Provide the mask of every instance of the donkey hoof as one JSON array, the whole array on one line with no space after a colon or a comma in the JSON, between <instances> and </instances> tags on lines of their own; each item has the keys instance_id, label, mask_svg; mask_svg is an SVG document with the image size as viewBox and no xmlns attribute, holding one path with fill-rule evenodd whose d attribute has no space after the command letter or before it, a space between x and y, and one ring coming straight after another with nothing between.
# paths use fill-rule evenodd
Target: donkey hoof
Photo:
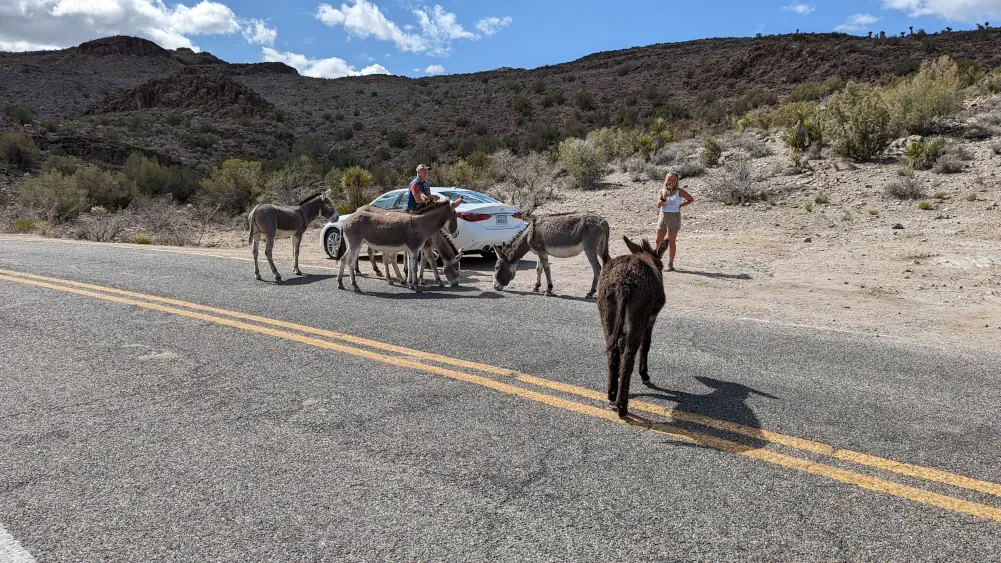
<instances>
[{"instance_id":1,"label":"donkey hoof","mask_svg":"<svg viewBox=\"0 0 1001 563\"><path fill-rule=\"evenodd\" d=\"M340 282L338 284L338 289L343 290L345 289L344 283Z\"/></svg>"},{"instance_id":2,"label":"donkey hoof","mask_svg":"<svg viewBox=\"0 0 1001 563\"><path fill-rule=\"evenodd\" d=\"M443 288L445 287L445 283L441 281L438 282L438 287Z\"/></svg>"},{"instance_id":3,"label":"donkey hoof","mask_svg":"<svg viewBox=\"0 0 1001 563\"><path fill-rule=\"evenodd\" d=\"M617 415L618 413L619 418L624 419L628 416L628 413L627 406L623 405L616 405Z\"/></svg>"},{"instance_id":4,"label":"donkey hoof","mask_svg":"<svg viewBox=\"0 0 1001 563\"><path fill-rule=\"evenodd\" d=\"M295 271L294 273L299 276L304 276L305 274L301 271Z\"/></svg>"},{"instance_id":5,"label":"donkey hoof","mask_svg":"<svg viewBox=\"0 0 1001 563\"><path fill-rule=\"evenodd\" d=\"M541 283L540 285L536 285L533 289L533 292L537 293L539 292L541 288Z\"/></svg>"},{"instance_id":6,"label":"donkey hoof","mask_svg":"<svg viewBox=\"0 0 1001 563\"><path fill-rule=\"evenodd\" d=\"M277 284L281 284L283 280L282 279L281 277L276 275L275 278L275 283Z\"/></svg>"},{"instance_id":7,"label":"donkey hoof","mask_svg":"<svg viewBox=\"0 0 1001 563\"><path fill-rule=\"evenodd\" d=\"M260 273L255 273L255 278L258 280L263 281L263 279Z\"/></svg>"},{"instance_id":8,"label":"donkey hoof","mask_svg":"<svg viewBox=\"0 0 1001 563\"><path fill-rule=\"evenodd\" d=\"M587 293L585 297L586 299L590 299L594 297L595 293L594 291Z\"/></svg>"}]
</instances>

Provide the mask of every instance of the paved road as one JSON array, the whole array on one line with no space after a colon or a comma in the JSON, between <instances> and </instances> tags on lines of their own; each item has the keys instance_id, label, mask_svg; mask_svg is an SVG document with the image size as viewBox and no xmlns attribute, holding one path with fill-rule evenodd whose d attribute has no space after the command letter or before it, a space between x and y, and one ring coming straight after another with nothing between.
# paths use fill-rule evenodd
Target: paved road
<instances>
[{"instance_id":1,"label":"paved road","mask_svg":"<svg viewBox=\"0 0 1001 563\"><path fill-rule=\"evenodd\" d=\"M678 316L666 309L657 328L650 366L657 390L634 386L632 424L620 423L599 399L605 376L601 334L593 301L491 292L484 287L461 287L415 295L370 278L360 280L365 294L337 290L329 270L279 286L254 280L248 261L111 246L4 240L0 250L0 558L49 560L554 559L593 560L997 560L1001 543L1000 358L922 343L750 322Z\"/></svg>"}]
</instances>

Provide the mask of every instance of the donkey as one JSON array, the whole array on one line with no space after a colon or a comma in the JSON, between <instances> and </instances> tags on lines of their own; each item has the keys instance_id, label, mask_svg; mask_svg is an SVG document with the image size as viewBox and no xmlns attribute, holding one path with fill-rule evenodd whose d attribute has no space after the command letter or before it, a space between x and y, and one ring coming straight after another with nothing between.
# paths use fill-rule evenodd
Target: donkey
<instances>
[{"instance_id":1,"label":"donkey","mask_svg":"<svg viewBox=\"0 0 1001 563\"><path fill-rule=\"evenodd\" d=\"M446 231L442 228L430 238L421 250L422 257L418 276L421 283L423 283L425 262L432 267L436 283L440 286L444 285L439 275L436 261L431 253L432 249L437 251L442 260L444 273L451 287L458 287L460 261L463 256L461 250L457 249ZM400 282L405 281L398 268L396 259L397 253L383 253L383 261L387 281L392 285L392 279L389 273L389 266L391 263ZM384 214L394 212L373 206L366 205L358 208L358 211L376 214ZM377 277L382 275L374 259L374 250L368 246L368 259ZM356 274L361 274L356 265Z\"/></svg>"},{"instance_id":2,"label":"donkey","mask_svg":"<svg viewBox=\"0 0 1001 563\"><path fill-rule=\"evenodd\" d=\"M424 280L425 264L431 267L435 281L439 287L445 287L438 272L437 261L431 250L437 251L443 262L442 270L451 287L457 287L459 283L460 262L463 256L462 250L456 248L451 238L444 229L439 229L425 244L421 251L421 256L418 274L418 283L423 284ZM392 280L389 273L390 264L395 269L397 280L404 282L397 265L396 253L383 253L383 264L386 271L387 280L392 285ZM368 251L370 263L375 255L370 247ZM404 271L408 272L406 262Z\"/></svg>"},{"instance_id":3,"label":"donkey","mask_svg":"<svg viewBox=\"0 0 1001 563\"><path fill-rule=\"evenodd\" d=\"M275 239L279 237L283 238L291 236L293 240L294 271L295 275L304 275L299 267L299 254L302 237L309 225L321 215L332 221L337 221L338 217L333 199L326 192L318 192L306 198L296 206L277 206L270 204L262 204L254 207L248 215L249 231L248 244L252 242L256 279L261 280L258 262L260 235L264 234L266 238L265 254L277 283L281 283L282 279L273 262L272 253Z\"/></svg>"},{"instance_id":4,"label":"donkey","mask_svg":"<svg viewBox=\"0 0 1001 563\"><path fill-rule=\"evenodd\" d=\"M623 236L623 238L631 254L617 257L604 266L599 279L597 305L605 336L608 359L608 401L616 406L619 418L627 417L630 380L637 351L639 354L639 374L644 384L649 386L648 357L656 317L665 303L662 256L668 247L667 240L655 251L644 238L639 246Z\"/></svg>"},{"instance_id":5,"label":"donkey","mask_svg":"<svg viewBox=\"0 0 1001 563\"><path fill-rule=\"evenodd\" d=\"M546 295L553 295L553 284L548 257L569 258L584 252L593 268L593 279L591 288L586 297L594 297L601 269L598 262L598 256L602 258L602 266L610 261L608 250L610 229L607 220L593 213L572 212L539 217L535 219L511 241L500 247L494 247L498 258L495 265L494 286L499 292L513 280L519 262L530 250L538 256L536 292L541 288L542 271L545 271L547 282Z\"/></svg>"},{"instance_id":6,"label":"donkey","mask_svg":"<svg viewBox=\"0 0 1001 563\"><path fill-rule=\"evenodd\" d=\"M407 252L409 267L407 278L407 286L416 291L420 291L417 282L418 259L421 249L434 233L447 225L448 232L455 233L458 228L455 209L462 203L463 197L457 199L431 203L416 213L391 213L381 214L362 212L354 214L343 223L342 231L348 246L347 260L342 259L338 279L338 287L344 290L343 279L345 265L349 263L351 267L350 273L353 289L358 290L355 271L362 244L366 242L368 246L386 253Z\"/></svg>"}]
</instances>

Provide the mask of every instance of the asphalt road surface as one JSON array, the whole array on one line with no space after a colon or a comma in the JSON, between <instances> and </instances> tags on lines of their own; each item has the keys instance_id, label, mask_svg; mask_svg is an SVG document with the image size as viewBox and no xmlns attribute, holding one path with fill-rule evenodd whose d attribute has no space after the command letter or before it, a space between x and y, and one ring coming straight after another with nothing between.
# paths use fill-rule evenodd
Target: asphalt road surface
<instances>
[{"instance_id":1,"label":"asphalt road surface","mask_svg":"<svg viewBox=\"0 0 1001 563\"><path fill-rule=\"evenodd\" d=\"M428 291L420 296L370 277L359 280L364 293L337 290L332 270L306 269L311 275L280 285L255 280L250 262L161 250L48 241L3 240L0 251L0 560L313 560L404 559L497 560L997 560L1001 553L1000 358L981 353L827 330L679 315L665 307L657 326L650 360L655 389L644 388L634 376L630 422L620 422L604 401L605 359L595 303L580 299L493 292L486 284Z\"/></svg>"}]
</instances>

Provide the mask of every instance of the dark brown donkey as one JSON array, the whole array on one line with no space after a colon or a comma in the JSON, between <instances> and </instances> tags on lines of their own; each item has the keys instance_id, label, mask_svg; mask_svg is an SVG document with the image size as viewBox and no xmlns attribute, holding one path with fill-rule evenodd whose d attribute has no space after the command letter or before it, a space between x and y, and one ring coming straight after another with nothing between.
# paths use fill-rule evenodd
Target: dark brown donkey
<instances>
[{"instance_id":1,"label":"dark brown donkey","mask_svg":"<svg viewBox=\"0 0 1001 563\"><path fill-rule=\"evenodd\" d=\"M597 304L606 339L606 349L608 356L608 400L616 406L619 417L625 418L627 413L630 379L637 353L639 354L639 372L644 384L650 385L647 359L656 318L665 303L661 257L668 247L667 240L655 251L644 238L640 246L623 237L631 254L614 258L603 267L598 281Z\"/></svg>"},{"instance_id":2,"label":"dark brown donkey","mask_svg":"<svg viewBox=\"0 0 1001 563\"><path fill-rule=\"evenodd\" d=\"M336 205L327 193L320 192L305 198L297 207L262 204L253 208L248 217L250 228L248 243L253 243L253 253L256 279L261 280L258 263L259 241L262 233L266 238L265 253L276 281L280 283L282 279L276 268L272 258L272 252L275 239L279 237L283 238L291 236L293 240L294 274L303 275L299 267L299 250L302 237L309 225L321 215L332 221L337 221Z\"/></svg>"}]
</instances>

